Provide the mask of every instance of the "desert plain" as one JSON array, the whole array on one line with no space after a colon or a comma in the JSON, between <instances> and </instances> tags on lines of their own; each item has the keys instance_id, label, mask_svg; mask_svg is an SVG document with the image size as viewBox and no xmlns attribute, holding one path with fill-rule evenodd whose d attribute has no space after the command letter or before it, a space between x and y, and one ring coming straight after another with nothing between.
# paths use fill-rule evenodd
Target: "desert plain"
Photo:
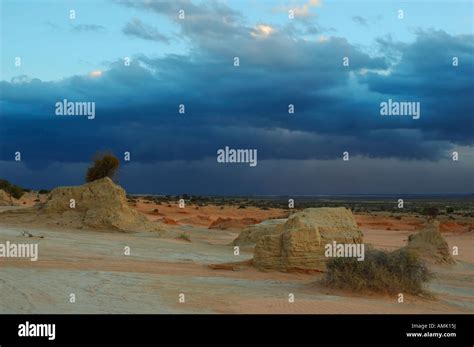
<instances>
[{"instance_id":1,"label":"desert plain","mask_svg":"<svg viewBox=\"0 0 474 347\"><path fill-rule=\"evenodd\" d=\"M155 314L188 313L286 314L397 313L474 313L474 235L473 200L467 199L454 201L447 199L407 200L405 210L399 210L391 199L333 198L295 199L295 209L287 208L287 199L253 198L126 195L127 208L146 220L143 225L152 225L150 230L123 230L85 225L67 211L51 213L45 207L51 199L50 193L28 192L19 199L5 200L0 209L0 242L37 243L39 251L37 262L22 258L0 258L0 314L23 313L137 313ZM397 299L397 295L332 289L323 284L324 271L291 271L261 270L252 265L255 245L251 243L239 244L237 254L235 241L244 230L260 224L282 223L292 214L309 207L345 207L351 211L366 243L377 249L391 251L406 245L408 237L425 227L427 220L418 207L427 205L440 206L439 229L450 250L457 246L458 251L452 264L428 264L434 276L426 285L430 296L405 295L402 304ZM445 207L456 205L455 212L445 213ZM181 197L185 203L184 208L179 202Z\"/></svg>"}]
</instances>

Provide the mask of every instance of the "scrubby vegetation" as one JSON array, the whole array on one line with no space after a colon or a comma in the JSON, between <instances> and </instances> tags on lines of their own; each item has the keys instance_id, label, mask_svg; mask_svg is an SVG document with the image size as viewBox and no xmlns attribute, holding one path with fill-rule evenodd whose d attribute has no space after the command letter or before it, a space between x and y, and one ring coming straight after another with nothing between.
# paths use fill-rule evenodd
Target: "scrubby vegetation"
<instances>
[{"instance_id":1,"label":"scrubby vegetation","mask_svg":"<svg viewBox=\"0 0 474 347\"><path fill-rule=\"evenodd\" d=\"M183 198L186 205L201 208L207 206L217 206L221 209L234 207L242 209L255 207L262 210L279 209L286 209L289 213L311 207L339 207L343 206L358 214L390 215L390 217L399 220L409 216L417 218L430 219L445 216L450 219L458 217L474 217L474 196L467 196L462 198L440 197L432 199L407 197L403 208L399 208L397 204L397 198L376 197L366 198L355 197L351 198L343 197L291 197L287 196L273 197L254 197L230 196L207 196L187 194L175 195L138 195L127 195L128 200L142 199L153 203L170 207L174 206ZM295 198L295 208L289 209L289 198Z\"/></svg>"},{"instance_id":2,"label":"scrubby vegetation","mask_svg":"<svg viewBox=\"0 0 474 347\"><path fill-rule=\"evenodd\" d=\"M364 261L359 261L354 258L333 258L328 261L327 266L327 271L324 283L330 287L358 291L366 290L375 292L390 293L396 293L403 292L417 295L426 293L423 288L423 283L431 278L431 274L425 265L419 258L417 254L405 248L403 248L390 253L372 249L366 250Z\"/></svg>"},{"instance_id":3,"label":"scrubby vegetation","mask_svg":"<svg viewBox=\"0 0 474 347\"><path fill-rule=\"evenodd\" d=\"M180 239L185 240L183 241L191 242L191 239L189 235L185 233L180 233L182 234L179 234L177 238Z\"/></svg>"},{"instance_id":4,"label":"scrubby vegetation","mask_svg":"<svg viewBox=\"0 0 474 347\"><path fill-rule=\"evenodd\" d=\"M88 168L86 175L86 182L90 182L107 177L113 179L120 165L120 161L117 157L110 153L99 153L94 157L92 166Z\"/></svg>"},{"instance_id":5,"label":"scrubby vegetation","mask_svg":"<svg viewBox=\"0 0 474 347\"><path fill-rule=\"evenodd\" d=\"M4 190L8 195L9 193L10 198L20 199L26 191L22 188L9 182L9 181L4 179L0 179L0 190Z\"/></svg>"},{"instance_id":6,"label":"scrubby vegetation","mask_svg":"<svg viewBox=\"0 0 474 347\"><path fill-rule=\"evenodd\" d=\"M431 206L429 207L424 207L422 213L424 215L429 217L430 218L436 218L439 213L439 209L436 207Z\"/></svg>"}]
</instances>

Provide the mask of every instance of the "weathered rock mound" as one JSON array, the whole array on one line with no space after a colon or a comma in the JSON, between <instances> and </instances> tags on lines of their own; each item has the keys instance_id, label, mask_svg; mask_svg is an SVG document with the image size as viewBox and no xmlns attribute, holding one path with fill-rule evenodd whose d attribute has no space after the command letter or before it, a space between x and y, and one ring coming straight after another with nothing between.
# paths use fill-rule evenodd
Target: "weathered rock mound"
<instances>
[{"instance_id":1,"label":"weathered rock mound","mask_svg":"<svg viewBox=\"0 0 474 347\"><path fill-rule=\"evenodd\" d=\"M450 253L448 244L440 232L440 225L438 221L433 221L423 230L415 234L409 235L407 248L416 252L424 260L431 263L442 264L453 264L455 262Z\"/></svg>"},{"instance_id":2,"label":"weathered rock mound","mask_svg":"<svg viewBox=\"0 0 474 347\"><path fill-rule=\"evenodd\" d=\"M285 224L274 233L257 238L253 264L260 270L275 270L287 272L292 271L324 271L328 259L325 255L325 245L334 241L338 243L362 243L362 235L351 212L344 208L309 208L290 216Z\"/></svg>"},{"instance_id":3,"label":"weathered rock mound","mask_svg":"<svg viewBox=\"0 0 474 347\"><path fill-rule=\"evenodd\" d=\"M0 190L0 206L11 206L12 204L9 195L4 190Z\"/></svg>"},{"instance_id":4,"label":"weathered rock mound","mask_svg":"<svg viewBox=\"0 0 474 347\"><path fill-rule=\"evenodd\" d=\"M87 227L101 229L112 229L126 231L159 231L158 225L150 221L143 215L128 206L126 196L124 189L114 183L108 178L104 178L80 186L55 188L50 194L45 204L40 208L40 212L45 214L57 224L73 227ZM71 208L71 199L74 199L75 207Z\"/></svg>"},{"instance_id":5,"label":"weathered rock mound","mask_svg":"<svg viewBox=\"0 0 474 347\"><path fill-rule=\"evenodd\" d=\"M270 219L262 222L258 224L251 225L244 229L239 235L231 244L238 246L249 245L255 244L260 237L271 234L280 233L282 225L286 222L286 219Z\"/></svg>"}]
</instances>

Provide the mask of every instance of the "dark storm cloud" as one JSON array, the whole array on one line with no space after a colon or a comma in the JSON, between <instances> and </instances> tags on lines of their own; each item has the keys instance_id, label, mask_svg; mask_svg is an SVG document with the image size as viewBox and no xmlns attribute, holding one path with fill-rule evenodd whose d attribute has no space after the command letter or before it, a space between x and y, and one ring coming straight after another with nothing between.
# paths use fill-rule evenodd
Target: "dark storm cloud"
<instances>
[{"instance_id":1,"label":"dark storm cloud","mask_svg":"<svg viewBox=\"0 0 474 347\"><path fill-rule=\"evenodd\" d=\"M472 115L472 83L467 80L472 74L472 66L464 62L472 61L472 36L452 36L443 32L418 32L414 44L399 44L387 39L378 40L382 52L391 52L390 59L370 56L344 38L331 36L321 42L303 40L292 27L274 27L269 35L257 27L247 27L239 14L221 3L209 2L199 6L189 2L152 2L118 1L122 4L167 16L179 24L182 36L192 43L189 55L168 55L156 59L141 55L133 58L130 66L124 66L123 61L114 62L99 78L77 75L53 83L22 77L10 82L1 81L3 114L1 119L4 142L1 157L9 159L14 151L21 149L29 162L87 162L97 150L111 149L118 154L130 151L135 162L146 163L177 160L194 161L215 156L218 149L227 145L238 148L256 148L262 160L303 160L340 158L342 151L368 157L431 160L447 157L449 151L458 144L472 145L473 141L468 115ZM422 102L422 116L417 122L406 118L381 118L378 105L389 98ZM66 98L71 101L96 101L96 120L54 116L54 104ZM133 35L152 39L157 32L135 26ZM460 56L460 66L457 71L449 64L452 55ZM350 66L343 68L341 59L346 56L350 57ZM178 104L185 104L186 115L178 115ZM288 104L295 104L296 115L288 115ZM186 20L178 20L179 9L186 10ZM240 57L240 67L233 67L233 58Z\"/></svg>"},{"instance_id":2,"label":"dark storm cloud","mask_svg":"<svg viewBox=\"0 0 474 347\"><path fill-rule=\"evenodd\" d=\"M384 41L385 49L399 51L400 61L393 66L388 76L369 72L361 81L367 85L371 91L400 100L421 101L423 114L419 121L415 123L419 129L423 131L429 139L449 140L455 143L470 145L474 142L473 122L474 106L472 99L474 92L474 84L472 78L474 74L474 35L464 35L452 36L443 31L423 31L419 30L415 43L409 45ZM459 62L459 66L453 66L453 60L456 56Z\"/></svg>"},{"instance_id":3,"label":"dark storm cloud","mask_svg":"<svg viewBox=\"0 0 474 347\"><path fill-rule=\"evenodd\" d=\"M75 76L56 82L44 82L23 77L11 82L1 82L5 114L3 124L7 141L4 153L11 153L21 147L25 153L37 151L37 143L41 141L42 161L86 161L98 150L133 151L135 160L146 162L177 159L192 160L214 155L217 149L227 145L243 148L258 148L263 159L335 159L344 151L371 157L424 158L434 159L446 156L455 143L472 144L472 134L466 126L471 105L461 92L452 94L453 102L440 103L448 90L458 90L457 79L442 69L436 69L445 76L439 93L427 94L413 89L412 84L433 82L437 78L428 73L420 74L405 67L409 75L400 72L403 67L418 64L417 50L422 49L428 57L437 46L426 43L418 48L419 40L403 49L401 62L391 68L393 75L359 74L360 69L383 69L387 67L382 59L369 57L341 38L331 38L323 43L289 40L285 33L276 33L274 37L259 39L250 35L240 39L241 67L234 67L232 58L235 53L233 46L216 49L212 55L198 51L189 56L170 55L154 59L139 55L126 67L121 60L115 63L99 78ZM410 119L380 118L379 103L389 97L396 98L401 96L413 100L422 100L422 118L417 123ZM54 115L54 103L65 98L71 101L96 101L97 118L93 120L62 118ZM449 42L460 38L443 34L447 46L466 54L462 41L456 45ZM348 51L351 58L350 69L341 68L341 58ZM358 79L369 86L370 92L354 89ZM287 112L289 103L295 104L296 114L290 117ZM178 106L182 102L186 107L186 115L178 115ZM400 89L392 90L393 83L400 83ZM56 151L58 142L62 144L61 151ZM425 35L420 40L430 40Z\"/></svg>"},{"instance_id":4,"label":"dark storm cloud","mask_svg":"<svg viewBox=\"0 0 474 347\"><path fill-rule=\"evenodd\" d=\"M202 194L263 195L267 194L284 195L333 194L401 194L434 194L466 193L474 191L474 180L472 180L472 160L462 160L457 163L447 160L436 162L405 160L354 158L349 163L338 160L276 160L260 161L256 167L251 169L244 165L234 166L218 164L214 158L192 161L159 161L151 163L142 163L134 161L122 164L118 178L120 184L126 188L129 193L156 194ZM23 163L0 161L0 172L22 186L49 189L62 185L83 184L87 163L65 163L53 162L44 167L33 169Z\"/></svg>"}]
</instances>

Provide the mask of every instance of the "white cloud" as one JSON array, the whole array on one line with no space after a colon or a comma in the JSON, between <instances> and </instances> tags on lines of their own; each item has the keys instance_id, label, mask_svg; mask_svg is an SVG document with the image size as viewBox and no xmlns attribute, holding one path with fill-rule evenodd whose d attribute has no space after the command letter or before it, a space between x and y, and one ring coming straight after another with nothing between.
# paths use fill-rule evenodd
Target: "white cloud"
<instances>
[{"instance_id":1,"label":"white cloud","mask_svg":"<svg viewBox=\"0 0 474 347\"><path fill-rule=\"evenodd\" d=\"M291 10L292 10L295 17L307 17L312 15L311 10L312 8L321 6L321 0L308 0L308 1L299 6L291 6L279 7L275 10L278 12L287 12Z\"/></svg>"},{"instance_id":2,"label":"white cloud","mask_svg":"<svg viewBox=\"0 0 474 347\"><path fill-rule=\"evenodd\" d=\"M95 70L89 73L89 75L90 77L95 78L101 77L103 73L101 70Z\"/></svg>"},{"instance_id":3,"label":"white cloud","mask_svg":"<svg viewBox=\"0 0 474 347\"><path fill-rule=\"evenodd\" d=\"M272 26L264 24L258 24L254 29L251 34L254 37L267 37L273 33L275 32L275 30Z\"/></svg>"}]
</instances>

